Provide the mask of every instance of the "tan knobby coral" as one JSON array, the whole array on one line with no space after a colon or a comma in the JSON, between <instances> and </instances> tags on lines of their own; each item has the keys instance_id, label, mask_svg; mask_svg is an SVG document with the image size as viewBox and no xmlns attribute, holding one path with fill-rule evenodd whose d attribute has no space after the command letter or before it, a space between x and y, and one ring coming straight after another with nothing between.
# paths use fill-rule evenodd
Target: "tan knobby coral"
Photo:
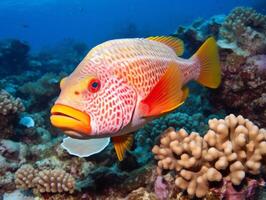
<instances>
[{"instance_id":1,"label":"tan knobby coral","mask_svg":"<svg viewBox=\"0 0 266 200\"><path fill-rule=\"evenodd\" d=\"M7 92L6 91L2 89L1 91L0 89L0 114L3 115L13 114L19 112L24 111L24 107L20 99L19 98L15 98Z\"/></svg>"},{"instance_id":2,"label":"tan knobby coral","mask_svg":"<svg viewBox=\"0 0 266 200\"><path fill-rule=\"evenodd\" d=\"M16 187L19 188L24 189L35 188L41 193L47 192L50 193L60 193L64 192L73 193L75 189L75 181L74 177L70 174L61 169L47 170L40 170L40 171L33 168L32 165L25 165L18 169L15 175L15 179Z\"/></svg>"},{"instance_id":3,"label":"tan knobby coral","mask_svg":"<svg viewBox=\"0 0 266 200\"><path fill-rule=\"evenodd\" d=\"M176 170L176 178L175 183L178 188L187 191L189 195L193 196L202 197L206 195L208 191L210 182L216 181L220 181L224 178L236 185L239 185L245 177L246 173L255 174L260 173L263 156L266 156L266 129L260 129L250 121L240 116L229 115L224 119L219 120L215 119L209 120L209 125L210 129L204 137L194 132L189 135L184 129L176 131L170 128L164 133L160 141L160 145L155 145L152 151L158 161L158 173L161 174L162 170Z\"/></svg>"},{"instance_id":4,"label":"tan knobby coral","mask_svg":"<svg viewBox=\"0 0 266 200\"><path fill-rule=\"evenodd\" d=\"M8 138L14 134L13 128L14 120L16 120L17 114L18 114L23 111L24 111L24 107L21 100L18 98L13 97L13 96L6 91L2 89L1 91L0 89L0 131L1 129L0 139L3 139Z\"/></svg>"},{"instance_id":5,"label":"tan knobby coral","mask_svg":"<svg viewBox=\"0 0 266 200\"><path fill-rule=\"evenodd\" d=\"M33 179L35 178L37 171L31 166L33 165L24 165L16 171L15 176L15 183L17 188L26 189L33 188L34 186Z\"/></svg>"},{"instance_id":6,"label":"tan knobby coral","mask_svg":"<svg viewBox=\"0 0 266 200\"><path fill-rule=\"evenodd\" d=\"M75 179L68 173L67 173L63 170L57 169L53 169L55 170L46 170L40 171L36 177L33 181L35 185L39 192L43 193L46 192L58 193L65 192L73 193L75 188Z\"/></svg>"}]
</instances>

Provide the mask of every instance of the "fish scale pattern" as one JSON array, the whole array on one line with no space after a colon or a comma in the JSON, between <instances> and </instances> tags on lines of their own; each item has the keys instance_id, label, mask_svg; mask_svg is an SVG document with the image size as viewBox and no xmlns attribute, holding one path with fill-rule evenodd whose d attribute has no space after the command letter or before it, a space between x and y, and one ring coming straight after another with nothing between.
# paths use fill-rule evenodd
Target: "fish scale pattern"
<instances>
[{"instance_id":1,"label":"fish scale pattern","mask_svg":"<svg viewBox=\"0 0 266 200\"><path fill-rule=\"evenodd\" d=\"M136 91L143 97L147 96L165 72L170 62L174 62L177 58L174 51L169 47L161 43L153 41L143 39L131 40L124 39L111 41L109 43L103 44L102 48L104 49L103 53L108 63L107 64L116 76L120 79L129 84L133 86Z\"/></svg>"},{"instance_id":2,"label":"fish scale pattern","mask_svg":"<svg viewBox=\"0 0 266 200\"><path fill-rule=\"evenodd\" d=\"M136 98L136 94L133 89L125 85L120 81L114 78L113 79L109 79L105 81L104 88L97 93L93 94L89 101L84 102L86 109L90 111L90 114L97 126L93 127L96 133L107 134L119 131L119 130L123 125L127 125L131 119L133 110L135 106ZM100 109L98 108L100 104Z\"/></svg>"}]
</instances>

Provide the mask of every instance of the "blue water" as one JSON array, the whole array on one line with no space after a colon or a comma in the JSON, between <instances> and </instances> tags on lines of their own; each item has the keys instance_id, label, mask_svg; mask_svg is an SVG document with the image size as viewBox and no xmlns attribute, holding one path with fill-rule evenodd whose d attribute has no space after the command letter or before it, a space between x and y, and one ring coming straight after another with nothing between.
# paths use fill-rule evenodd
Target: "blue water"
<instances>
[{"instance_id":1,"label":"blue water","mask_svg":"<svg viewBox=\"0 0 266 200\"><path fill-rule=\"evenodd\" d=\"M230 10L237 6L250 6L265 14L266 0L225 0L227 1L211 0L200 1L190 0L181 1L173 0L155 0L151 1L137 0L41 0L0 0L0 39L5 38L14 38L23 40L28 42L33 50L38 50L43 47L52 46L56 43L69 38L85 42L91 47L108 39L126 37L141 37L151 35L159 35L168 34L174 32L178 25L190 24L194 20L198 18L206 18L218 14L228 14Z\"/></svg>"}]
</instances>

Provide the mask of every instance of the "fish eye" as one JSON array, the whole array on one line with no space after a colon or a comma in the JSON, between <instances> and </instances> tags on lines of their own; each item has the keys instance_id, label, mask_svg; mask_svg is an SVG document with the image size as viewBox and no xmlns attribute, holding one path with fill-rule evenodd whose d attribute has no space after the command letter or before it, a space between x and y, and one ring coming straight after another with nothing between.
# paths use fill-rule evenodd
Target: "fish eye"
<instances>
[{"instance_id":1,"label":"fish eye","mask_svg":"<svg viewBox=\"0 0 266 200\"><path fill-rule=\"evenodd\" d=\"M98 91L99 91L101 84L100 85L100 80L96 78L92 79L91 79L89 83L88 88L90 92L94 93Z\"/></svg>"}]
</instances>

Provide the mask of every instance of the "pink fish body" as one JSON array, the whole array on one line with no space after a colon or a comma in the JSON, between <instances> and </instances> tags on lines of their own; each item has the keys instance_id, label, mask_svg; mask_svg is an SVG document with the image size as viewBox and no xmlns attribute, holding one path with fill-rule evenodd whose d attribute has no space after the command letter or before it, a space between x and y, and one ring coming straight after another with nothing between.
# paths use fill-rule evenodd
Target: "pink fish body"
<instances>
[{"instance_id":1,"label":"pink fish body","mask_svg":"<svg viewBox=\"0 0 266 200\"><path fill-rule=\"evenodd\" d=\"M151 37L146 39L120 39L108 41L101 44L92 49L72 73L61 81L61 92L51 111L51 121L53 125L63 130L67 135L77 138L112 137L119 159L123 158L124 152L132 142L132 138L128 134L138 129L154 118L167 113L175 109L184 102L188 94L188 90L185 86L190 80L195 80L208 87L214 88L218 87L220 80L220 69L216 44L214 38L209 38L196 53L189 59L183 59L177 56L183 54L183 43L178 39L171 37Z\"/></svg>"}]
</instances>

